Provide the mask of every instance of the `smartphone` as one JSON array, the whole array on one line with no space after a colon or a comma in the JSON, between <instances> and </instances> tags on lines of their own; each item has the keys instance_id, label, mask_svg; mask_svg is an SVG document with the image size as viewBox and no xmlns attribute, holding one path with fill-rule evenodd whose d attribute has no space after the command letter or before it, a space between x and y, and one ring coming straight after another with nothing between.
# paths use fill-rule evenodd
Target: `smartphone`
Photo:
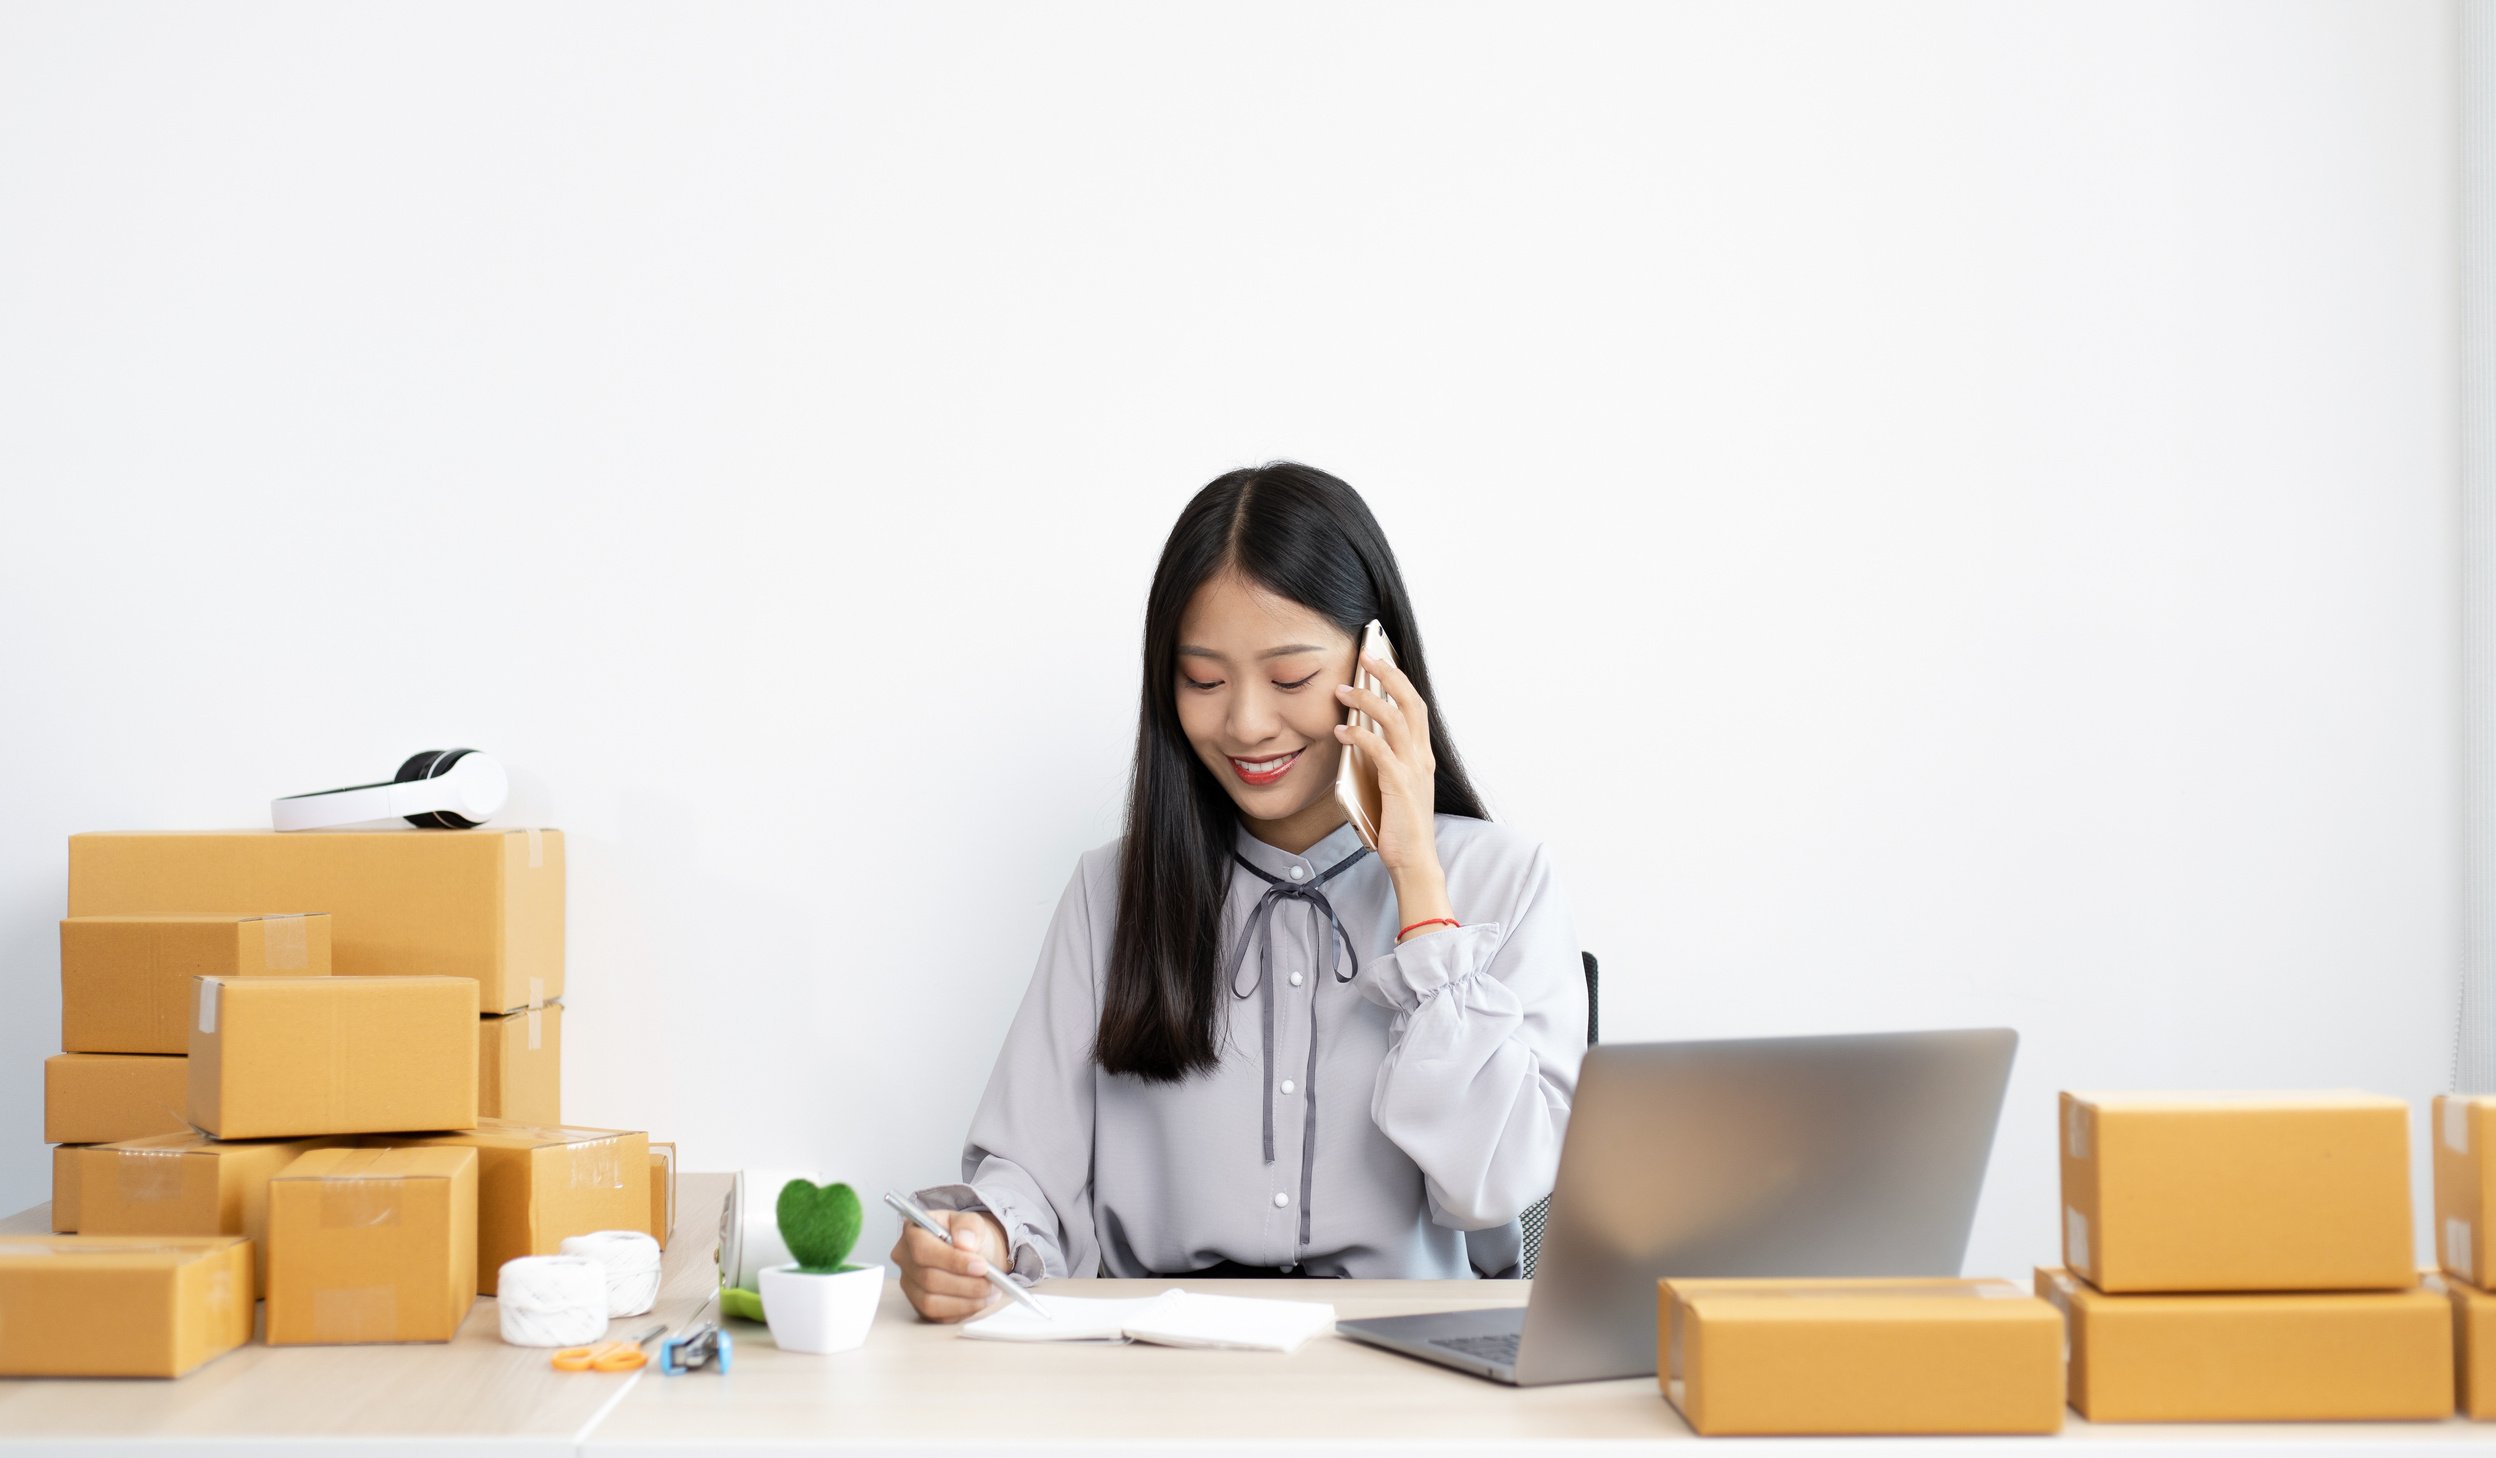
<instances>
[{"instance_id":1,"label":"smartphone","mask_svg":"<svg viewBox=\"0 0 2496 1458\"><path fill-rule=\"evenodd\" d=\"M1335 787L1335 795L1363 844L1375 853L1379 846L1378 827L1384 810L1376 769L1368 754L1355 744L1346 744L1339 759ZM1380 621L1373 619L1365 627L1352 682L1374 693L1385 694L1384 682L1364 668L1366 657L1374 653L1388 663L1395 662L1392 649ZM1347 706L1345 721L1359 728L1375 729L1375 722L1369 715Z\"/></svg>"}]
</instances>

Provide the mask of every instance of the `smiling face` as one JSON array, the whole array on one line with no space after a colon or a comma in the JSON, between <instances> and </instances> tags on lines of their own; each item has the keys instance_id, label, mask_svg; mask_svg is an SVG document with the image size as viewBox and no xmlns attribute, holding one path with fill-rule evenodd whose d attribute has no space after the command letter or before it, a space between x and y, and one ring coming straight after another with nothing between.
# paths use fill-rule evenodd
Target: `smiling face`
<instances>
[{"instance_id":1,"label":"smiling face","mask_svg":"<svg viewBox=\"0 0 2496 1458\"><path fill-rule=\"evenodd\" d=\"M1296 855L1346 821L1332 790L1341 747L1332 730L1344 717L1334 686L1351 682L1356 646L1354 638L1309 609L1226 571L1211 576L1194 592L1180 621L1174 689L1180 724L1197 756L1234 800L1251 835Z\"/></svg>"}]
</instances>

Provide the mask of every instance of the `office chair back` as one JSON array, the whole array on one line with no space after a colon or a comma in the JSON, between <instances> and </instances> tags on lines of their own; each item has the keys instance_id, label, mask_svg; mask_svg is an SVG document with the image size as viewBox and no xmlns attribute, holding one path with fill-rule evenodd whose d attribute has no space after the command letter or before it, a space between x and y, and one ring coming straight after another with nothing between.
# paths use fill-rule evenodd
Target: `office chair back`
<instances>
[{"instance_id":1,"label":"office chair back","mask_svg":"<svg viewBox=\"0 0 2496 1458\"><path fill-rule=\"evenodd\" d=\"M1521 1275L1529 1279L1533 1276L1551 1197L1545 1195L1521 1216L1522 1236ZM1598 966L1596 957L1591 952L1581 951L1587 994L1587 1046L1592 1047L1598 1041Z\"/></svg>"}]
</instances>

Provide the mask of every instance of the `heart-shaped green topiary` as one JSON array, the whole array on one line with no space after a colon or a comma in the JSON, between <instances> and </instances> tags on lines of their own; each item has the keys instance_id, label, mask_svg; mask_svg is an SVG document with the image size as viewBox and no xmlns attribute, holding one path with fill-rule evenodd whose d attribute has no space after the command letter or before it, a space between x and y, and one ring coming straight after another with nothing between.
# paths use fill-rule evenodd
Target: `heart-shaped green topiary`
<instances>
[{"instance_id":1,"label":"heart-shaped green topiary","mask_svg":"<svg viewBox=\"0 0 2496 1458\"><path fill-rule=\"evenodd\" d=\"M778 1228L800 1271L826 1275L851 1268L843 1264L858 1238L863 1222L862 1206L854 1190L844 1182L819 1187L804 1179L794 1179L782 1188L775 1207Z\"/></svg>"}]
</instances>

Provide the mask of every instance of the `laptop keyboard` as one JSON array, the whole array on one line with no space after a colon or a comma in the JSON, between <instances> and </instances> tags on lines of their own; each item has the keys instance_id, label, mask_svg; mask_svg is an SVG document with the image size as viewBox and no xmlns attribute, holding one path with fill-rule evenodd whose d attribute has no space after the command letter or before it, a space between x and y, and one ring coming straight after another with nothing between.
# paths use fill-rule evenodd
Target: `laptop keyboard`
<instances>
[{"instance_id":1,"label":"laptop keyboard","mask_svg":"<svg viewBox=\"0 0 2496 1458\"><path fill-rule=\"evenodd\" d=\"M1471 1357L1487 1359L1501 1365L1515 1366L1521 1333L1499 1333L1483 1335L1431 1339L1429 1345L1445 1348Z\"/></svg>"}]
</instances>

